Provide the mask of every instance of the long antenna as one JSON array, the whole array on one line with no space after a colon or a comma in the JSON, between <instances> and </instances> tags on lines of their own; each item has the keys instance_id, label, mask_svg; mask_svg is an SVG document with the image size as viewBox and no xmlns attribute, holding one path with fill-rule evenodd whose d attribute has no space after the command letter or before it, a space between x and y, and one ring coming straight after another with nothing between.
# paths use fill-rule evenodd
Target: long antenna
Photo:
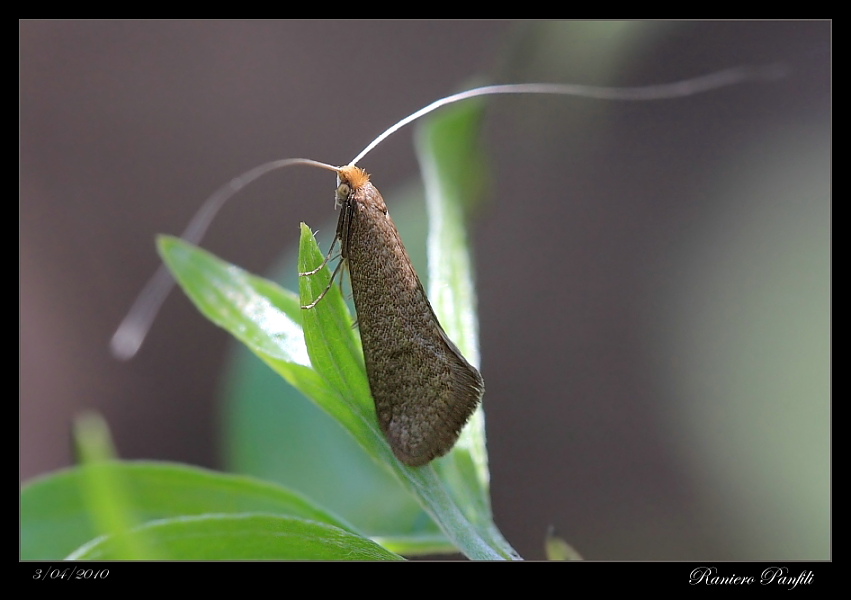
<instances>
[{"instance_id":1,"label":"long antenna","mask_svg":"<svg viewBox=\"0 0 851 600\"><path fill-rule=\"evenodd\" d=\"M749 81L773 80L784 76L786 69L780 63L764 66L741 66L671 83L627 88L592 86L576 84L529 83L482 86L441 98L398 121L368 144L348 165L353 166L392 134L423 116L449 104L481 96L507 94L545 94L626 101L644 101L685 97ZM145 286L111 339L110 347L114 357L127 361L138 352L161 306L175 282L165 266L161 265ZM289 158L265 163L238 176L220 188L206 200L186 228L181 237L185 240L195 244L199 243L214 218L225 202L247 185L271 171L294 165L307 165L340 172L338 167L305 158Z\"/></svg>"},{"instance_id":2,"label":"long antenna","mask_svg":"<svg viewBox=\"0 0 851 600\"><path fill-rule=\"evenodd\" d=\"M664 84L635 87L609 87L572 84L530 83L485 86L457 93L437 100L404 118L383 132L361 151L349 164L354 165L388 137L403 127L425 115L443 106L463 100L487 95L506 94L547 94L624 101L642 101L679 98L697 94L747 81L770 80L777 79L785 75L786 68L778 63L765 66L741 66L697 77Z\"/></svg>"}]
</instances>

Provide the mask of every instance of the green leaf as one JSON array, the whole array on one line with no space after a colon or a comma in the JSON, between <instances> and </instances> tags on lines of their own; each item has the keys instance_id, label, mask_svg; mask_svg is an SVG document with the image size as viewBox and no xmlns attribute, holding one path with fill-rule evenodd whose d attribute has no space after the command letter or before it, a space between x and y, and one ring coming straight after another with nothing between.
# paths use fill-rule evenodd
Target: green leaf
<instances>
[{"instance_id":1,"label":"green leaf","mask_svg":"<svg viewBox=\"0 0 851 600\"><path fill-rule=\"evenodd\" d=\"M331 273L327 265L313 275L300 277L299 284L302 305L312 304L322 293L326 295L313 308L303 311L304 336L311 362L316 370L336 392L336 397L327 404L315 399L321 407L336 418L370 454L385 461L389 459L389 450L378 427L372 402L361 349L354 327L355 319L349 311L338 286L331 284ZM299 272L313 271L325 260L310 229L302 223L301 228L299 263Z\"/></svg>"},{"instance_id":2,"label":"green leaf","mask_svg":"<svg viewBox=\"0 0 851 600\"><path fill-rule=\"evenodd\" d=\"M107 532L98 528L85 493L92 476L120 476L136 523L209 514L236 514L258 512L295 517L321 522L354 532L354 528L332 514L313 504L301 495L276 485L243 476L230 475L176 464L151 462L109 462L77 467L55 473L25 485L21 493L21 560L59 560L90 540Z\"/></svg>"},{"instance_id":3,"label":"green leaf","mask_svg":"<svg viewBox=\"0 0 851 600\"><path fill-rule=\"evenodd\" d=\"M466 226L466 216L481 200L488 177L478 138L485 103L479 99L455 105L423 121L417 129L416 147L425 185L429 222L428 252L429 256L429 298L444 329L472 364L479 366L478 325L472 261ZM470 516L485 526L492 521L489 493L489 481L483 412L481 404L460 436L454 452L440 464L443 476L454 482L452 488L463 504L475 506Z\"/></svg>"},{"instance_id":4,"label":"green leaf","mask_svg":"<svg viewBox=\"0 0 851 600\"><path fill-rule=\"evenodd\" d=\"M206 515L168 519L146 523L132 532L150 540L159 554L167 559L179 560L403 560L399 556L385 549L374 542L332 525L296 518L265 514L231 515ZM82 547L69 556L69 560L115 560L121 558L113 539L109 537L101 537Z\"/></svg>"}]
</instances>

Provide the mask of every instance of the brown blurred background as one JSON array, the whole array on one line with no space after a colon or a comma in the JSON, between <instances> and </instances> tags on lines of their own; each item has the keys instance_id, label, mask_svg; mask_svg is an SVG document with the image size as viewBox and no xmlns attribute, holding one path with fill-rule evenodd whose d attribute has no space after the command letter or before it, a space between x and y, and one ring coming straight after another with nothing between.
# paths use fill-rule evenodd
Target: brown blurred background
<instances>
[{"instance_id":1,"label":"brown blurred background","mask_svg":"<svg viewBox=\"0 0 851 600\"><path fill-rule=\"evenodd\" d=\"M818 559L830 557L830 22L548 23L500 21L21 21L20 26L20 481L70 465L70 423L81 410L94 407L107 417L121 455L220 467L216 396L231 341L177 293L170 298L138 358L125 364L109 356L109 337L158 261L153 244L155 233L179 233L204 198L231 177L268 160L299 155L342 165L392 122L479 76L494 82L553 81L607 85L641 85L671 81L737 65L785 61L790 73L782 81L738 86L687 99L640 104L558 98L501 98L491 101L485 141L494 169L493 195L474 227L493 500L497 524L524 557L541 559L543 534L551 523L589 559ZM224 210L203 246L247 269L263 273L296 238L298 222L327 223L334 218L327 173L292 170L269 175ZM363 161L386 194L418 173L409 132L401 132Z\"/></svg>"}]
</instances>

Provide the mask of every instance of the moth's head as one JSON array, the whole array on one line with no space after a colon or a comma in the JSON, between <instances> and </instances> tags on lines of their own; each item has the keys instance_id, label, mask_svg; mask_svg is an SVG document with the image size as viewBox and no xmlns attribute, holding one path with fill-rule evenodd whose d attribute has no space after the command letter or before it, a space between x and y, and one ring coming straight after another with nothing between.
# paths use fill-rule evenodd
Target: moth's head
<instances>
[{"instance_id":1,"label":"moth's head","mask_svg":"<svg viewBox=\"0 0 851 600\"><path fill-rule=\"evenodd\" d=\"M349 165L338 168L337 172L337 180L336 199L338 204L344 201L354 191L360 188L369 182L369 176L366 171L353 165Z\"/></svg>"},{"instance_id":2,"label":"moth's head","mask_svg":"<svg viewBox=\"0 0 851 600\"><path fill-rule=\"evenodd\" d=\"M338 186L344 183L349 185L353 189L357 189L366 184L369 180L369 175L365 170L353 165L346 165L338 169Z\"/></svg>"}]
</instances>

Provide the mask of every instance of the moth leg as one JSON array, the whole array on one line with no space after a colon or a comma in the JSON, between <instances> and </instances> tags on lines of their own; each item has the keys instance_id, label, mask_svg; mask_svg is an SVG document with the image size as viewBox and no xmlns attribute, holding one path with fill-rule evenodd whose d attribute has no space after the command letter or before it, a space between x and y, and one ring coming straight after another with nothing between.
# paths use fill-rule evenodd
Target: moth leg
<instances>
[{"instance_id":1,"label":"moth leg","mask_svg":"<svg viewBox=\"0 0 851 600\"><path fill-rule=\"evenodd\" d=\"M335 246L338 241L338 237L335 237L327 254L321 264L316 268L310 271L304 272L299 272L299 276L308 276L313 275L317 273L327 265L330 260L332 260L331 256L333 252ZM332 279L333 282L333 276Z\"/></svg>"},{"instance_id":2,"label":"moth leg","mask_svg":"<svg viewBox=\"0 0 851 600\"><path fill-rule=\"evenodd\" d=\"M345 261L344 260L340 260L332 274L331 278L327 286L313 302L307 305L302 305L301 309L312 309L321 301L334 284L334 280L340 271L341 268ZM302 275L308 275L319 271L318 269L309 273L299 274ZM323 263L322 267L327 263L327 259Z\"/></svg>"}]
</instances>

